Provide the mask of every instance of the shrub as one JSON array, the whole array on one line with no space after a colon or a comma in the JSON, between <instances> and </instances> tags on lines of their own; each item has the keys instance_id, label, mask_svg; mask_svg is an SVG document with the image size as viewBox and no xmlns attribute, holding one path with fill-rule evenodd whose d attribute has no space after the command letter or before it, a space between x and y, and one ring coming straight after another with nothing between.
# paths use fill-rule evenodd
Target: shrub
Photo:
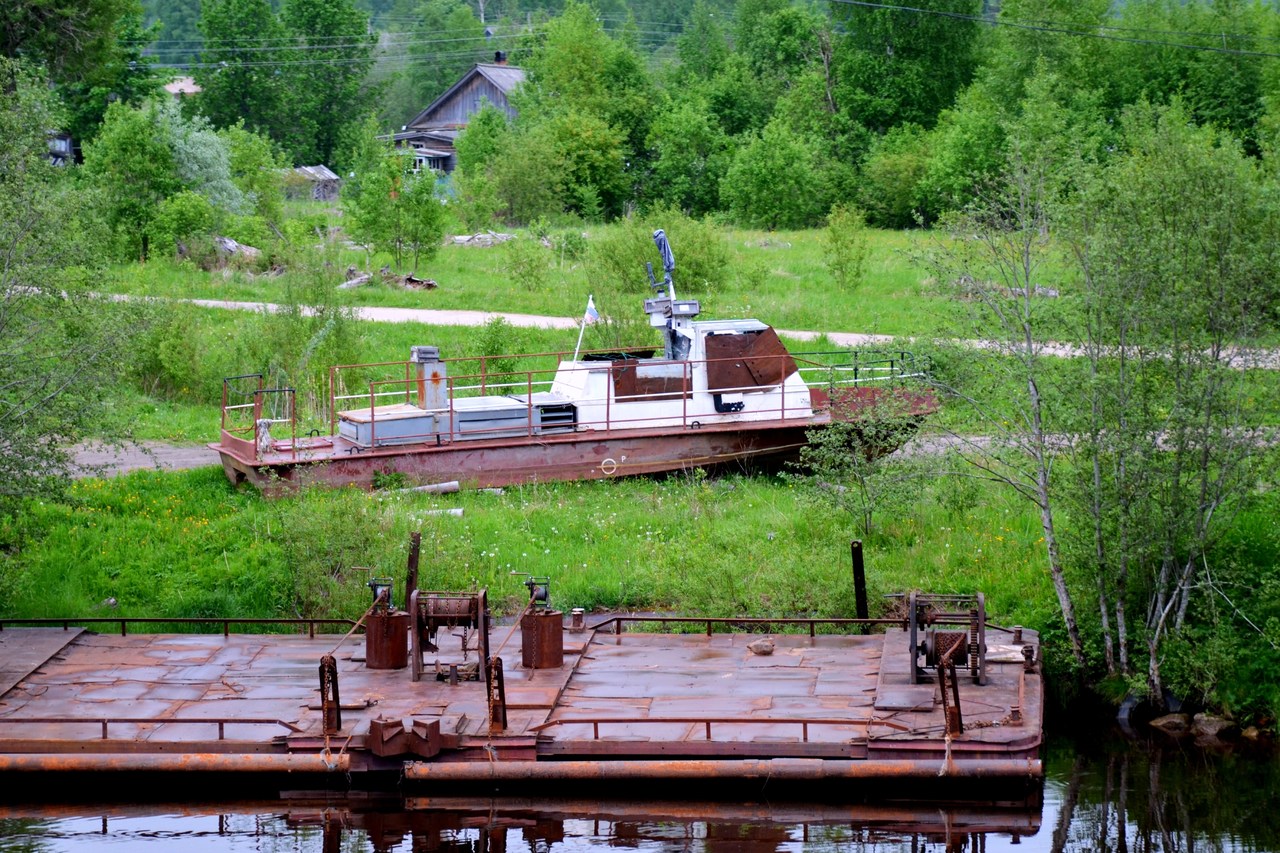
<instances>
[{"instance_id":1,"label":"shrub","mask_svg":"<svg viewBox=\"0 0 1280 853\"><path fill-rule=\"evenodd\" d=\"M519 236L504 243L503 271L514 283L524 290L533 291L541 290L545 286L551 262L550 254L540 241L530 236Z\"/></svg>"},{"instance_id":2,"label":"shrub","mask_svg":"<svg viewBox=\"0 0 1280 853\"><path fill-rule=\"evenodd\" d=\"M835 281L842 289L853 290L861 283L869 249L865 213L857 207L838 204L830 212L826 229L822 233L821 237L825 262Z\"/></svg>"}]
</instances>

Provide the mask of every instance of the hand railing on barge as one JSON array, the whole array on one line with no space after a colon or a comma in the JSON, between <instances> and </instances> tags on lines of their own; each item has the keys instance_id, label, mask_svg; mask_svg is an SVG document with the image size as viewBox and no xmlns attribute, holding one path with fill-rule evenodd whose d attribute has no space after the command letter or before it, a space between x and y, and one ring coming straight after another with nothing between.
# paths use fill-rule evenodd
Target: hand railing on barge
<instances>
[{"instance_id":1,"label":"hand railing on barge","mask_svg":"<svg viewBox=\"0 0 1280 853\"><path fill-rule=\"evenodd\" d=\"M7 627L25 626L30 627L60 627L65 631L75 627L99 624L119 624L120 636L127 636L129 625L209 624L222 626L223 637L229 637L231 625L252 625L256 626L283 625L307 628L308 638L317 637L316 626L321 625L339 627L347 630L356 624L355 620L336 618L295 618L211 617L103 617L40 618L0 618L0 632Z\"/></svg>"},{"instance_id":2,"label":"hand railing on barge","mask_svg":"<svg viewBox=\"0 0 1280 853\"><path fill-rule=\"evenodd\" d=\"M416 375L414 362L386 362L335 366L330 371L327 420L330 434L322 437L316 429L299 441L299 425L293 388L264 389L260 373L224 379L222 433L258 461L269 452L296 461L299 449L330 447L339 432L339 415L344 409L368 412L369 448L381 447L378 435L379 407L416 404L420 398L422 379ZM448 429L414 434L397 433L396 444L427 443L468 439L467 430L458 428L453 401L477 397L523 397L529 415L520 427L501 427L502 438L515 438L569 431L564 427L540 427L534 418L535 394L551 390L566 352L548 352L519 357L525 360L546 361L549 366L523 370L494 370L510 358L487 356L445 360L447 367L476 366L477 372L446 377L449 406L438 413L448 416ZM807 387L830 395L841 389L900 385L927 377L927 362L906 351L837 350L765 357L761 359L792 359ZM678 425L684 428L699 428L705 415L689 411L696 362L643 359L647 366L667 365L681 368L680 387L621 397L609 392L602 398L574 399L578 411L593 407L603 409L603 417L589 420L575 419L571 430L637 429ZM784 418L798 414L783 385L716 388L718 395L780 390L776 406L752 409L750 415ZM630 412L620 417L613 405L680 397L681 412L642 416ZM612 371L612 360L584 361L570 371ZM276 440L267 432L278 424L289 424L288 440ZM367 390L348 394L349 377L359 375ZM258 388L245 391L234 388L234 381L257 380ZM619 350L606 352L623 360L637 351ZM496 430L489 425L471 431L489 436ZM705 365L741 360L726 358L701 361ZM369 378L370 373L391 374L395 378ZM272 395L280 395L283 402L271 405ZM817 407L811 398L805 406ZM247 402L233 402L238 396Z\"/></svg>"}]
</instances>

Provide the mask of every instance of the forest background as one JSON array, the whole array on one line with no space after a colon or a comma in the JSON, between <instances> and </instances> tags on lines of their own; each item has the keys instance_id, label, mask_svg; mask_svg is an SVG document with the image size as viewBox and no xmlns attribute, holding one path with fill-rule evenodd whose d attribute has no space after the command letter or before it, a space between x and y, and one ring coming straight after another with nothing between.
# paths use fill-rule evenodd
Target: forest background
<instances>
[{"instance_id":1,"label":"forest background","mask_svg":"<svg viewBox=\"0 0 1280 853\"><path fill-rule=\"evenodd\" d=\"M363 7L347 0L207 0L199 7L123 0L70 0L4 11L2 216L4 560L0 580L8 615L83 615L107 606L179 616L347 613L355 605L361 565L394 570L409 526L429 526L450 582L497 584L536 541L584 605L843 614L851 606L829 554L854 532L886 550L880 590L989 591L999 613L1045 630L1058 683L1163 702L1173 694L1267 724L1279 713L1280 598L1274 480L1278 113L1280 18L1270 5L1239 2L927 2L909 7L857 2L541 5L428 2ZM816 444L807 471L775 479L537 488L485 509L486 522L455 537L422 513L388 511L378 497L310 494L269 506L208 476L69 482L68 450L81 439L194 432L184 419L209 414L224 375L261 371L297 386L323 421L325 365L401 357L405 336L353 322L352 303L426 304L578 315L591 287L611 313L592 333L598 345L632 344L644 328L624 320L625 300L641 295L649 231L671 232L688 292L783 324L907 335L934 361L933 386L947 403L933 426L956 452L861 465ZM484 109L458 141L459 169L448 178L413 170L382 141L471 66L501 50L529 76L513 98L517 119ZM390 286L338 291L344 266L454 276L435 304ZM166 302L104 300L109 291L156 297L236 295L281 303L283 313L234 319ZM346 177L340 205L306 204L287 165L329 163ZM444 235L504 227L523 234L482 263L443 246ZM494 355L523 334L494 322L478 333L440 331L459 353ZM552 560L567 515L596 520L573 535L593 548L584 560ZM50 166L47 136L64 128L83 151L83 165ZM765 529L773 543L785 518L790 548L765 563L743 557ZM178 102L159 93L159 83L189 71L204 91ZM662 505L693 514L697 538L651 521ZM215 236L261 248L256 258L226 261Z\"/></svg>"}]
</instances>

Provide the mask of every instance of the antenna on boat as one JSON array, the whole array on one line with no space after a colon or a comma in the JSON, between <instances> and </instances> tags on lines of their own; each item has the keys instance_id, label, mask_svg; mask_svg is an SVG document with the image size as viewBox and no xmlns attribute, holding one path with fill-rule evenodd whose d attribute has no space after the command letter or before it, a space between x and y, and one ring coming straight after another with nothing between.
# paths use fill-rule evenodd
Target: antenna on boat
<instances>
[{"instance_id":1,"label":"antenna on boat","mask_svg":"<svg viewBox=\"0 0 1280 853\"><path fill-rule=\"evenodd\" d=\"M657 229L653 234L653 240L663 260L664 278L662 284L666 289L666 296L673 301L676 299L672 274L675 268L675 259L663 229ZM652 271L650 275L652 280Z\"/></svg>"},{"instance_id":2,"label":"antenna on boat","mask_svg":"<svg viewBox=\"0 0 1280 853\"><path fill-rule=\"evenodd\" d=\"M700 312L700 305L697 300L677 300L672 275L675 268L675 260L664 230L658 229L653 232L653 240L662 258L664 273L664 279L659 283L654 275L652 263L646 263L651 288L660 295L645 300L645 313L649 316L651 328L664 328L664 357L669 360L688 358L690 343L688 333L681 335L676 331L685 328Z\"/></svg>"}]
</instances>

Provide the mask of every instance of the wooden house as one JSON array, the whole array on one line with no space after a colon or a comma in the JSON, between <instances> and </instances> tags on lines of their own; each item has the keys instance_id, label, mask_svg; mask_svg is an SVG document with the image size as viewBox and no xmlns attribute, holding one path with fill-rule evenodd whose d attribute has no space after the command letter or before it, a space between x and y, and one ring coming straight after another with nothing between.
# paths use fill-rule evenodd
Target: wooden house
<instances>
[{"instance_id":1,"label":"wooden house","mask_svg":"<svg viewBox=\"0 0 1280 853\"><path fill-rule=\"evenodd\" d=\"M479 111L486 101L514 118L516 112L509 100L509 95L525 78L525 70L507 64L505 53L498 51L494 62L477 64L460 79L393 136L395 145L414 149L417 168L428 168L447 173L456 167L455 139L467 125L472 115Z\"/></svg>"}]
</instances>

